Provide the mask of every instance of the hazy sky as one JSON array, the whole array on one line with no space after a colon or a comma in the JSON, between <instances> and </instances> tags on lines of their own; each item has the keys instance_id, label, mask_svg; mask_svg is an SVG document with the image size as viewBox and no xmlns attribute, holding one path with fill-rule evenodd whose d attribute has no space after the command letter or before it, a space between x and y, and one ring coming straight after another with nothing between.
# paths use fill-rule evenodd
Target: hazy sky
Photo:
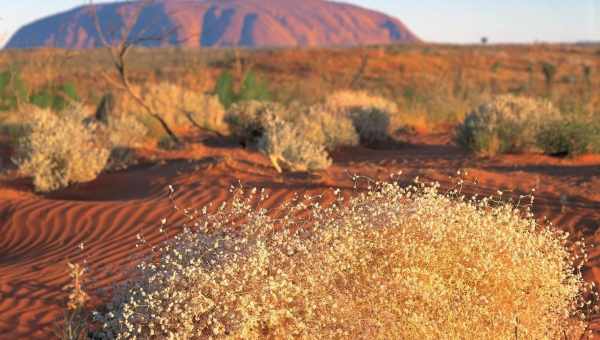
<instances>
[{"instance_id":1,"label":"hazy sky","mask_svg":"<svg viewBox=\"0 0 600 340\"><path fill-rule=\"evenodd\" d=\"M600 40L600 0L416 0L345 0L362 6L380 10L398 17L421 38L428 41L443 42L476 42L483 36L489 37L490 41L502 42L563 41ZM36 19L86 3L86 0L0 0L0 45L22 25Z\"/></svg>"}]
</instances>

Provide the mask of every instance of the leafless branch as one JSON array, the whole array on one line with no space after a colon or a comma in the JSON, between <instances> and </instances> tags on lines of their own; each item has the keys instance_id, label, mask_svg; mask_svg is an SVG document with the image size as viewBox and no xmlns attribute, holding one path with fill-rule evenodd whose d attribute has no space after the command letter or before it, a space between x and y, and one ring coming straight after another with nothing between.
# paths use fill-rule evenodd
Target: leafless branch
<instances>
[{"instance_id":1,"label":"leafless branch","mask_svg":"<svg viewBox=\"0 0 600 340\"><path fill-rule=\"evenodd\" d=\"M173 28L165 35L132 37L132 31L139 19L144 8L154 2L153 0L143 0L136 4L132 17L126 22L121 31L118 42L114 44L113 39L109 42L105 35L101 25L96 6L90 0L90 6L92 13L96 30L102 45L109 50L117 75L116 79L105 73L102 75L109 83L118 89L124 91L147 112L149 116L158 121L167 134L175 144L180 145L181 141L163 118L149 106L145 102L140 95L134 89L131 85L128 75L128 65L126 62L126 58L131 48L142 43L152 41L162 41L170 35L175 34L178 28Z\"/></svg>"}]
</instances>

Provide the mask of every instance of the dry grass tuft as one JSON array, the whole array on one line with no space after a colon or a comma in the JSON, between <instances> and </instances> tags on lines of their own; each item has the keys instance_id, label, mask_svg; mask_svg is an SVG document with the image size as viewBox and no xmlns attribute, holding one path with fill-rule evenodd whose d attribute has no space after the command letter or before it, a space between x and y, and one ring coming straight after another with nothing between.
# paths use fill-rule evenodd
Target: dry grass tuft
<instances>
[{"instance_id":1,"label":"dry grass tuft","mask_svg":"<svg viewBox=\"0 0 600 340\"><path fill-rule=\"evenodd\" d=\"M365 91L339 90L328 95L326 99L326 105L332 108L343 110L366 109L375 109L390 113L394 113L398 112L398 108L396 104L389 100L378 96L372 95Z\"/></svg>"},{"instance_id":2,"label":"dry grass tuft","mask_svg":"<svg viewBox=\"0 0 600 340\"><path fill-rule=\"evenodd\" d=\"M67 309L61 324L55 334L60 340L81 340L88 339L89 324L86 316L87 314L85 310L89 297L84 288L84 282L86 278L86 271L84 267L79 264L68 263L69 269L69 275L72 282L63 288L69 292L67 304Z\"/></svg>"},{"instance_id":3,"label":"dry grass tuft","mask_svg":"<svg viewBox=\"0 0 600 340\"><path fill-rule=\"evenodd\" d=\"M234 200L210 214L206 209L188 210L184 231L152 257L140 263L132 280L123 286L106 312L94 314L102 326L104 338L188 339L194 338L253 339L303 338L308 339L354 338L365 339L512 339L516 338L541 339L580 335L584 325L575 316L580 310L584 285L579 269L567 246L566 235L549 227L538 224L528 210L522 211L489 198L478 201L462 199L460 193L440 194L435 186L400 187L395 184L382 183L372 185L369 190L346 201L340 193L333 204L321 206L317 199L308 197L283 204L275 219L259 204L268 198L263 191L236 189Z\"/></svg>"}]
</instances>

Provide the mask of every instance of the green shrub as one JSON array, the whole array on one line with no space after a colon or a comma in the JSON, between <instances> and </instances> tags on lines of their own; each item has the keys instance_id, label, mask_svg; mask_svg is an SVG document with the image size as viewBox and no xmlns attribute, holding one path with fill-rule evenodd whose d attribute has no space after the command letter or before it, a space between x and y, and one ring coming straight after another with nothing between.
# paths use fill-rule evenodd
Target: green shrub
<instances>
[{"instance_id":1,"label":"green shrub","mask_svg":"<svg viewBox=\"0 0 600 340\"><path fill-rule=\"evenodd\" d=\"M504 153L527 152L538 151L537 137L542 128L550 122L560 120L561 114L549 102L530 98L510 95L497 96L490 102L483 104L466 116L462 124L457 127L456 134L456 140L459 145L471 151L489 156Z\"/></svg>"},{"instance_id":2,"label":"green shrub","mask_svg":"<svg viewBox=\"0 0 600 340\"><path fill-rule=\"evenodd\" d=\"M45 87L35 92L30 96L29 101L32 104L41 108L50 109L56 112L62 111L80 100L74 85L70 83L66 83L58 86Z\"/></svg>"},{"instance_id":3,"label":"green shrub","mask_svg":"<svg viewBox=\"0 0 600 340\"><path fill-rule=\"evenodd\" d=\"M222 104L228 110L233 104L244 101L267 101L271 100L272 96L268 88L268 83L259 80L253 71L249 71L245 74L238 92L235 91L235 86L233 77L227 70L218 77L215 87L214 92L218 97Z\"/></svg>"},{"instance_id":4,"label":"green shrub","mask_svg":"<svg viewBox=\"0 0 600 340\"><path fill-rule=\"evenodd\" d=\"M9 69L0 73L0 111L8 111L17 109L18 105L27 102L28 90L21 77L19 70L14 68Z\"/></svg>"},{"instance_id":5,"label":"green shrub","mask_svg":"<svg viewBox=\"0 0 600 340\"><path fill-rule=\"evenodd\" d=\"M234 83L233 76L228 72L223 72L218 78L216 83L214 92L218 97L223 106L228 109L235 103L236 99L236 95L234 91Z\"/></svg>"},{"instance_id":6,"label":"green shrub","mask_svg":"<svg viewBox=\"0 0 600 340\"><path fill-rule=\"evenodd\" d=\"M586 153L593 153L600 152L600 125L586 122L572 121L557 121L547 125L540 132L537 137L537 141L539 146L545 153L553 155L565 155L574 156Z\"/></svg>"},{"instance_id":7,"label":"green shrub","mask_svg":"<svg viewBox=\"0 0 600 340\"><path fill-rule=\"evenodd\" d=\"M33 177L36 190L43 192L53 191L67 186L72 183L92 181L104 169L110 153L110 148L106 147L97 133L98 126L94 124L83 124L84 117L79 107L72 107L62 113L56 113L46 109L37 109L30 113L30 132L22 137L17 148L16 156L14 160L23 174Z\"/></svg>"}]
</instances>

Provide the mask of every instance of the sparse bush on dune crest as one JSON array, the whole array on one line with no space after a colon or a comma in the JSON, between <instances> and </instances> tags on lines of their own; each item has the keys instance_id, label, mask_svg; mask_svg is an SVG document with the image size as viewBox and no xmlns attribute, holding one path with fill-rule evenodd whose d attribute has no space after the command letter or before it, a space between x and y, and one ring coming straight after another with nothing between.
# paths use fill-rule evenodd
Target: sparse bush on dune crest
<instances>
[{"instance_id":1,"label":"sparse bush on dune crest","mask_svg":"<svg viewBox=\"0 0 600 340\"><path fill-rule=\"evenodd\" d=\"M567 246L566 234L538 224L528 210L522 211L491 199L465 201L459 193L440 194L435 186L420 185L404 188L392 183L380 183L348 200L338 193L335 203L323 207L315 197L283 204L274 219L260 204L267 198L263 191L236 189L233 200L210 214L206 209L188 210L184 231L152 257L140 263L130 282L119 288L107 310L94 315L102 330L98 336L108 339L181 339L204 338L242 339L288 338L321 339L341 338L382 339L550 339L579 336L585 324L575 317L582 305L583 279Z\"/></svg>"},{"instance_id":2,"label":"sparse bush on dune crest","mask_svg":"<svg viewBox=\"0 0 600 340\"><path fill-rule=\"evenodd\" d=\"M53 191L67 186L72 183L92 181L104 169L110 153L110 147L107 147L98 134L99 126L93 123L84 123L85 115L81 106L73 106L60 113L56 113L49 110L31 107L29 114L29 131L20 140L16 151L15 162L18 166L20 172L33 177L36 190L43 192Z\"/></svg>"},{"instance_id":3,"label":"sparse bush on dune crest","mask_svg":"<svg viewBox=\"0 0 600 340\"><path fill-rule=\"evenodd\" d=\"M493 155L505 153L528 152L534 152L539 150L537 140L538 135L546 125L561 120L561 114L549 101L511 95L503 95L497 97L490 102L483 104L467 115L462 124L457 127L456 138L458 144L471 151L486 155Z\"/></svg>"}]
</instances>

